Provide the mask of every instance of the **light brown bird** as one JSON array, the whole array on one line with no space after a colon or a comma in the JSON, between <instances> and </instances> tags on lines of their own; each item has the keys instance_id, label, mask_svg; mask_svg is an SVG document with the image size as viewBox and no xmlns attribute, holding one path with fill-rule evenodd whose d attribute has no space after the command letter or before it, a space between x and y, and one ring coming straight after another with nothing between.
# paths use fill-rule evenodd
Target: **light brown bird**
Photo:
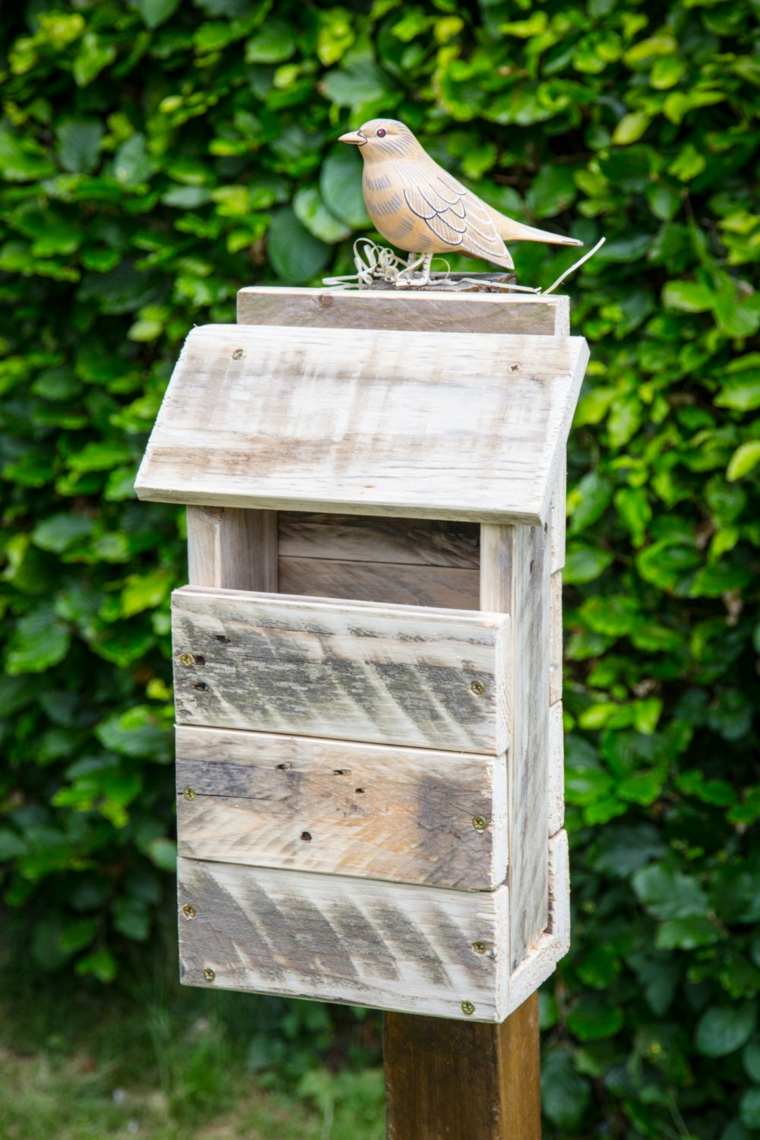
<instances>
[{"instance_id":1,"label":"light brown bird","mask_svg":"<svg viewBox=\"0 0 760 1140\"><path fill-rule=\"evenodd\" d=\"M407 273L421 264L422 282L429 281L431 260L434 255L458 252L481 258L508 269L514 265L504 241L529 240L571 246L581 245L581 241L522 224L498 212L461 184L430 157L408 127L398 120L379 118L365 122L357 131L342 134L339 141L358 146L363 159L363 194L369 215L375 227L386 240L410 254Z\"/></svg>"}]
</instances>

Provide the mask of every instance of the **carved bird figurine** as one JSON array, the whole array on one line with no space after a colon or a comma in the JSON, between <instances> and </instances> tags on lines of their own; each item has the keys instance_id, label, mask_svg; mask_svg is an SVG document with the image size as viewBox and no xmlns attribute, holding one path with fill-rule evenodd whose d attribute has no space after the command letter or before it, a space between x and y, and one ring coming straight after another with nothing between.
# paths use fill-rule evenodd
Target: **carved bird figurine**
<instances>
[{"instance_id":1,"label":"carved bird figurine","mask_svg":"<svg viewBox=\"0 0 760 1140\"><path fill-rule=\"evenodd\" d=\"M430 265L434 254L458 252L481 258L508 269L514 265L504 241L530 240L577 247L581 241L522 224L498 212L461 184L430 157L409 128L398 120L379 118L367 121L358 130L341 135L339 141L357 146L363 158L363 193L368 213L375 227L386 240L409 253L406 275L422 265L420 284L430 281Z\"/></svg>"}]
</instances>

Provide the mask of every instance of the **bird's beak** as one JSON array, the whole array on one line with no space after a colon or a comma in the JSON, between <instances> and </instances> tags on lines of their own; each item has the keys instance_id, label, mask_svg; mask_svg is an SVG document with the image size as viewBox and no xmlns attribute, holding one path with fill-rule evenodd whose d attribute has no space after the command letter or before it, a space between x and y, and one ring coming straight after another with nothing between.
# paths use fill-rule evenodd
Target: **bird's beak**
<instances>
[{"instance_id":1,"label":"bird's beak","mask_svg":"<svg viewBox=\"0 0 760 1140\"><path fill-rule=\"evenodd\" d=\"M366 144L367 140L365 136L359 131L355 131L346 133L340 136L338 141L360 147Z\"/></svg>"}]
</instances>

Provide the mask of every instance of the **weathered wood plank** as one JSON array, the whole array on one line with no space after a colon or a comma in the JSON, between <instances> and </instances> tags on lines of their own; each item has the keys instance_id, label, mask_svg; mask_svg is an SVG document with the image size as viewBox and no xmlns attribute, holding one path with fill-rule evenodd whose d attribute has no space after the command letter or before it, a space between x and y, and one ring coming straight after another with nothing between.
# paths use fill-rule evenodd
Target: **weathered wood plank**
<instances>
[{"instance_id":1,"label":"weathered wood plank","mask_svg":"<svg viewBox=\"0 0 760 1140\"><path fill-rule=\"evenodd\" d=\"M506 685L510 670L508 659L508 615L343 602L311 601L303 598L184 587L173 594L173 623L177 722L460 751L500 754L507 748Z\"/></svg>"},{"instance_id":2,"label":"weathered wood plank","mask_svg":"<svg viewBox=\"0 0 760 1140\"><path fill-rule=\"evenodd\" d=\"M533 945L521 964L510 975L507 1009L509 1013L516 1009L547 980L554 971L558 962L569 950L571 927L569 866L567 833L561 830L549 840L549 908L547 929Z\"/></svg>"},{"instance_id":3,"label":"weathered wood plank","mask_svg":"<svg viewBox=\"0 0 760 1140\"><path fill-rule=\"evenodd\" d=\"M387 1130L388 1140L540 1140L540 1061L537 995L526 1002L510 1018L497 1027L446 1022L437 1019L389 1014L385 1016L384 1042Z\"/></svg>"},{"instance_id":4,"label":"weathered wood plank","mask_svg":"<svg viewBox=\"0 0 760 1140\"><path fill-rule=\"evenodd\" d=\"M448 891L344 877L178 859L181 981L185 984L339 1001L475 1021L499 1021L506 1001L508 963L502 951L506 936L507 889L503 886L492 892Z\"/></svg>"},{"instance_id":5,"label":"weathered wood plank","mask_svg":"<svg viewBox=\"0 0 760 1140\"><path fill-rule=\"evenodd\" d=\"M279 562L279 583L283 593L348 599L439 608L478 609L479 573L477 569L430 566L396 565L389 563L371 563L313 558L280 557Z\"/></svg>"},{"instance_id":6,"label":"weathered wood plank","mask_svg":"<svg viewBox=\"0 0 760 1140\"><path fill-rule=\"evenodd\" d=\"M510 672L508 693L511 743L508 760L510 927L511 964L516 967L546 926L548 889L547 849L548 821L547 785L548 775L548 729L549 707L547 646L548 638L549 576L548 540L543 527L508 527L485 525L481 527L481 607L512 613L512 659L517 667Z\"/></svg>"},{"instance_id":7,"label":"weathered wood plank","mask_svg":"<svg viewBox=\"0 0 760 1140\"><path fill-rule=\"evenodd\" d=\"M338 328L485 333L501 333L562 336L569 336L569 298L561 295L541 297L489 294L437 294L421 291L384 291L340 292L327 288L267 287L245 287L238 292L237 323Z\"/></svg>"},{"instance_id":8,"label":"weathered wood plank","mask_svg":"<svg viewBox=\"0 0 760 1140\"><path fill-rule=\"evenodd\" d=\"M481 521L543 523L547 517L553 480L567 437L588 354L584 340L570 337L449 334L442 352L440 333L340 329L300 327L291 334L279 326L209 325L193 329L185 343L157 419L136 483L139 498L215 505Z\"/></svg>"},{"instance_id":9,"label":"weathered wood plank","mask_svg":"<svg viewBox=\"0 0 760 1140\"><path fill-rule=\"evenodd\" d=\"M477 569L479 565L479 529L476 524L417 519L363 517L290 512L281 512L279 518L279 555L290 558L322 558L345 561L359 561L368 563Z\"/></svg>"},{"instance_id":10,"label":"weathered wood plank","mask_svg":"<svg viewBox=\"0 0 760 1140\"><path fill-rule=\"evenodd\" d=\"M565 563L566 543L566 474L567 466L565 457L563 456L558 468L551 500L549 519L550 565L551 574L563 569Z\"/></svg>"},{"instance_id":11,"label":"weathered wood plank","mask_svg":"<svg viewBox=\"0 0 760 1140\"><path fill-rule=\"evenodd\" d=\"M562 572L556 572L551 575L550 590L550 616L549 623L550 665L549 700L552 705L561 699L563 684L563 618L562 595Z\"/></svg>"},{"instance_id":12,"label":"weathered wood plank","mask_svg":"<svg viewBox=\"0 0 760 1140\"><path fill-rule=\"evenodd\" d=\"M188 556L188 575L191 582L197 585L223 588L228 587L251 590L277 591L277 518L275 512L229 508L187 507Z\"/></svg>"},{"instance_id":13,"label":"weathered wood plank","mask_svg":"<svg viewBox=\"0 0 760 1140\"><path fill-rule=\"evenodd\" d=\"M549 718L549 759L548 782L548 832L551 837L564 826L564 735L562 702L560 701L550 707Z\"/></svg>"},{"instance_id":14,"label":"weathered wood plank","mask_svg":"<svg viewBox=\"0 0 760 1140\"><path fill-rule=\"evenodd\" d=\"M506 873L506 758L492 757L206 728L176 727L179 853L197 859L340 874L467 890L490 890L504 881ZM482 830L473 825L481 818L487 825Z\"/></svg>"}]
</instances>

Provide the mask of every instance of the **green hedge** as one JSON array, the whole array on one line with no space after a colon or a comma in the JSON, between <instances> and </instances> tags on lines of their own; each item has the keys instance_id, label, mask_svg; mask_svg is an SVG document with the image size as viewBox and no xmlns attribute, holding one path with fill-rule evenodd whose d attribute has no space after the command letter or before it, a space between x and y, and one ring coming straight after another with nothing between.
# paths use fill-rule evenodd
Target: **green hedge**
<instances>
[{"instance_id":1,"label":"green hedge","mask_svg":"<svg viewBox=\"0 0 760 1140\"><path fill-rule=\"evenodd\" d=\"M3 514L0 608L6 641L0 693L6 762L0 775L2 890L7 905L23 915L38 965L113 980L125 940L146 941L173 860L167 594L185 577L181 514L134 501L130 485L182 337L194 323L232 320L236 288L257 281L315 281L326 268L349 270L351 235L366 232L355 153L334 143L338 132L380 112L405 118L437 158L495 204L522 219L609 243L572 283L575 325L592 343L592 359L571 445L566 607L567 792L575 903L574 951L545 995L545 1107L552 1135L739 1139L760 1129L760 1037L755 1015L760 978L760 853L750 830L760 814L752 701L757 692L757 585L760 358L748 342L760 327L760 299L749 283L760 254L760 224L756 196L759 88L756 3L686 0L662 5L595 0L548 4L385 0L343 7L265 0L35 0L4 13L3 117L0 133L2 360L0 366ZM573 251L515 248L521 281L545 284L574 259Z\"/></svg>"}]
</instances>

